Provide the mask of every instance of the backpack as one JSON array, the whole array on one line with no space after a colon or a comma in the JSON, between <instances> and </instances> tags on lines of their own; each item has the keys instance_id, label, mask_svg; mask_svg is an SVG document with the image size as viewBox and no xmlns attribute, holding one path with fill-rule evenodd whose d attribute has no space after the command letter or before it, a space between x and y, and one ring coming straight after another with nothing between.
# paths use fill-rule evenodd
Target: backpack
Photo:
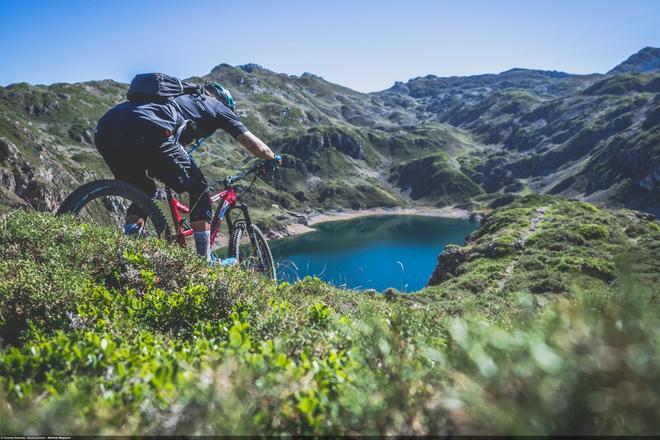
<instances>
[{"instance_id":1,"label":"backpack","mask_svg":"<svg viewBox=\"0 0 660 440\"><path fill-rule=\"evenodd\" d=\"M200 92L200 87L192 83L182 81L175 77L160 73L146 73L136 75L130 85L127 94L128 101L144 101L160 103L165 103L169 98L173 98L185 94L194 94Z\"/></svg>"}]
</instances>

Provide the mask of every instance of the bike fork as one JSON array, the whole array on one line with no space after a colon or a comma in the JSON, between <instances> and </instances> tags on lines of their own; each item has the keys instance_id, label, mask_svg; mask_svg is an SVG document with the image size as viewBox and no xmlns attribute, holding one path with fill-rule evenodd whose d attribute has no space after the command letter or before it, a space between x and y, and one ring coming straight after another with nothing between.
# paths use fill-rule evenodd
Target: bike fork
<instances>
[{"instance_id":1,"label":"bike fork","mask_svg":"<svg viewBox=\"0 0 660 440\"><path fill-rule=\"evenodd\" d=\"M241 210L246 223L248 235L250 239L252 247L256 247L256 239L255 235L253 231L251 219L249 215L248 208L246 204L241 204L236 206L236 208Z\"/></svg>"},{"instance_id":2,"label":"bike fork","mask_svg":"<svg viewBox=\"0 0 660 440\"><path fill-rule=\"evenodd\" d=\"M256 235L254 232L249 214L247 205L241 204L236 206L236 208L241 210L246 223L247 230L250 241L253 249L256 249L260 264L263 266L265 266L263 257L261 249L257 244Z\"/></svg>"}]
</instances>

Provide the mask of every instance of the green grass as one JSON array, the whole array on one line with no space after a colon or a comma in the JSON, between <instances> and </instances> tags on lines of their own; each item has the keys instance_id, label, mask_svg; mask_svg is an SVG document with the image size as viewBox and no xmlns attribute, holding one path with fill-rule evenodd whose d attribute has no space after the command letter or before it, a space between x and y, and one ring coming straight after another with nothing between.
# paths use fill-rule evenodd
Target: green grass
<instances>
[{"instance_id":1,"label":"green grass","mask_svg":"<svg viewBox=\"0 0 660 440\"><path fill-rule=\"evenodd\" d=\"M395 166L391 170L392 174L390 178L391 182L404 189L410 190L410 196L416 200L420 199L443 206L459 203L465 204L469 203L470 199L483 193L482 189L469 178L449 163L447 154L439 152Z\"/></svg>"},{"instance_id":2,"label":"green grass","mask_svg":"<svg viewBox=\"0 0 660 440\"><path fill-rule=\"evenodd\" d=\"M657 261L657 242L660 238L656 230L657 223L639 219L630 211L615 211L599 208L591 204L538 195L520 197L509 205L490 214L462 251L464 263L459 267L459 273L437 288L450 291L463 290L507 297L517 293L532 293L569 295L576 285L587 285L595 289L607 289L626 269L621 268L626 255L644 255L650 262ZM647 290L660 282L660 262L644 269L645 276L640 274L635 284ZM510 267L511 273L504 277L502 268Z\"/></svg>"},{"instance_id":3,"label":"green grass","mask_svg":"<svg viewBox=\"0 0 660 440\"><path fill-rule=\"evenodd\" d=\"M0 266L0 431L9 435L30 432L57 434L251 434L258 433L339 434L455 434L478 433L529 434L657 434L660 391L660 339L657 306L659 235L657 223L630 219L628 211L607 212L588 205L548 198L527 198L494 213L466 249L500 241L504 247L495 256L475 258L455 280L414 295L361 293L336 289L310 277L294 285L274 283L236 269L208 268L189 251L154 241L135 241L109 231L42 214L19 212L3 217L0 228L3 256ZM607 226L608 236L585 229L603 261L615 254L616 279L605 282L580 266L565 272L572 284L562 295L532 294L523 287L492 293L487 280L520 255L511 245L539 205L552 207L546 214L561 221L543 223L526 250L547 247L564 223L568 232L579 231L579 224ZM542 267L552 255L529 250L527 266ZM519 262L513 276L529 277L531 272ZM458 287L485 279L482 289ZM617 240L633 240L622 253ZM625 219L636 228L619 229Z\"/></svg>"},{"instance_id":4,"label":"green grass","mask_svg":"<svg viewBox=\"0 0 660 440\"><path fill-rule=\"evenodd\" d=\"M490 214L468 243L457 251L461 261L445 282L414 295L360 293L332 288L316 279L278 286L240 270L209 269L188 251L153 242L135 242L108 231L39 214L15 212L0 204L2 256L0 269L0 432L80 434L476 434L658 434L660 361L657 306L660 293L660 226L629 211L613 211L589 204L542 196L512 197L513 203ZM500 193L484 194L480 185L494 167L510 164L527 183L589 153L592 159L566 188L585 193L627 181L611 200L654 210L653 193L639 189L657 158L654 96L629 89L648 85L653 76L617 80L590 88L602 96L574 95L543 102L525 90L482 97L471 107L437 110L437 121L449 120L463 129L428 120L428 113L397 106L381 106L378 95L362 95L316 78L298 78L221 66L210 75L232 86L248 127L282 150L308 133L341 133L361 143L365 160L354 160L327 143L306 160L287 154L284 167L272 181L258 183L248 200L259 225L273 228L281 211L272 208L273 202L286 209L389 206L407 203L388 186L385 179L419 190L425 203L483 207L506 198ZM96 119L124 96L126 85L106 81L71 85L33 86L22 84L0 89L0 136L18 147L21 158L14 167L55 176L50 187L71 189L94 174L108 171L88 144ZM242 166L235 141L219 135L198 156L209 176L223 178ZM365 126L351 124L342 114L341 106L368 119ZM641 116L642 130L630 130L630 123ZM539 148L529 156L520 151Z\"/></svg>"}]
</instances>

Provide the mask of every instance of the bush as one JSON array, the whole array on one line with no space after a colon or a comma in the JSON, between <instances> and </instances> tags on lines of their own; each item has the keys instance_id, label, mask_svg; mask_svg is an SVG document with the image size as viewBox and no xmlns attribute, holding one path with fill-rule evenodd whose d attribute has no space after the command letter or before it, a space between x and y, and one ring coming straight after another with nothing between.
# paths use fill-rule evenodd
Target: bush
<instances>
[{"instance_id":1,"label":"bush","mask_svg":"<svg viewBox=\"0 0 660 440\"><path fill-rule=\"evenodd\" d=\"M614 266L605 259L586 255L549 256L528 246L525 265L515 254L499 259L476 258L466 262L450 284L412 295L392 292L388 296L335 289L315 278L281 286L239 269L208 268L187 251L156 242L133 240L102 230L47 215L18 213L0 227L0 237L6 245L0 289L3 346L0 350L0 431L9 435L40 431L56 434L205 434L394 435L431 434L443 435L485 433L543 435L566 434L656 434L660 428L656 410L660 401L660 352L656 290L639 283L657 279L657 237L647 234L639 239L645 250ZM611 272L618 282L593 284L584 269ZM544 291L571 291L572 296L523 294L518 290ZM550 272L550 264L566 264L559 278ZM569 288L584 278L590 290ZM511 277L500 291L495 288L505 275ZM624 265L636 268L620 277ZM460 290L461 282L474 294Z\"/></svg>"},{"instance_id":2,"label":"bush","mask_svg":"<svg viewBox=\"0 0 660 440\"><path fill-rule=\"evenodd\" d=\"M588 239L605 239L609 237L609 233L608 229L604 226L595 224L587 224L583 225L580 225L578 229L579 234L583 236Z\"/></svg>"}]
</instances>

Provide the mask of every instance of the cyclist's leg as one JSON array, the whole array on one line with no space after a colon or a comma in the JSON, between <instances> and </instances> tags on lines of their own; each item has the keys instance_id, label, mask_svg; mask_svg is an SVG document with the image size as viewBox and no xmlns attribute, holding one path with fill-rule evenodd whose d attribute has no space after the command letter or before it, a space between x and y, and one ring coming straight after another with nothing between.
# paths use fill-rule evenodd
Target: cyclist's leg
<instances>
[{"instance_id":1,"label":"cyclist's leg","mask_svg":"<svg viewBox=\"0 0 660 440\"><path fill-rule=\"evenodd\" d=\"M197 254L206 257L207 261L211 259L210 246L210 224L212 217L212 209L207 181L201 172L197 169L196 175L188 190L190 200L191 210L190 214L191 224L194 231L194 236Z\"/></svg>"},{"instance_id":2,"label":"cyclist's leg","mask_svg":"<svg viewBox=\"0 0 660 440\"><path fill-rule=\"evenodd\" d=\"M181 145L177 145L168 141L159 147L158 159L149 169L154 176L163 181L178 193L189 192L191 208L190 217L193 229L197 252L201 256L210 259L210 222L212 218L212 210L207 180L194 162Z\"/></svg>"},{"instance_id":3,"label":"cyclist's leg","mask_svg":"<svg viewBox=\"0 0 660 440\"><path fill-rule=\"evenodd\" d=\"M145 174L149 164L153 159L155 148L166 138L162 128L138 118L131 111L114 111L105 115L98 123L94 141L97 149L107 164L116 179L131 183L151 197L156 196L156 183ZM131 233L139 232L145 223L147 215L140 207L133 203L127 209L125 221L125 233Z\"/></svg>"},{"instance_id":4,"label":"cyclist's leg","mask_svg":"<svg viewBox=\"0 0 660 440\"><path fill-rule=\"evenodd\" d=\"M127 210L125 219L124 234L129 235L138 234L142 232L147 219L146 213L136 203L131 203ZM155 182L145 174L145 169L140 177L138 173L119 180L123 180L134 185L150 197L155 199L157 188Z\"/></svg>"}]
</instances>

